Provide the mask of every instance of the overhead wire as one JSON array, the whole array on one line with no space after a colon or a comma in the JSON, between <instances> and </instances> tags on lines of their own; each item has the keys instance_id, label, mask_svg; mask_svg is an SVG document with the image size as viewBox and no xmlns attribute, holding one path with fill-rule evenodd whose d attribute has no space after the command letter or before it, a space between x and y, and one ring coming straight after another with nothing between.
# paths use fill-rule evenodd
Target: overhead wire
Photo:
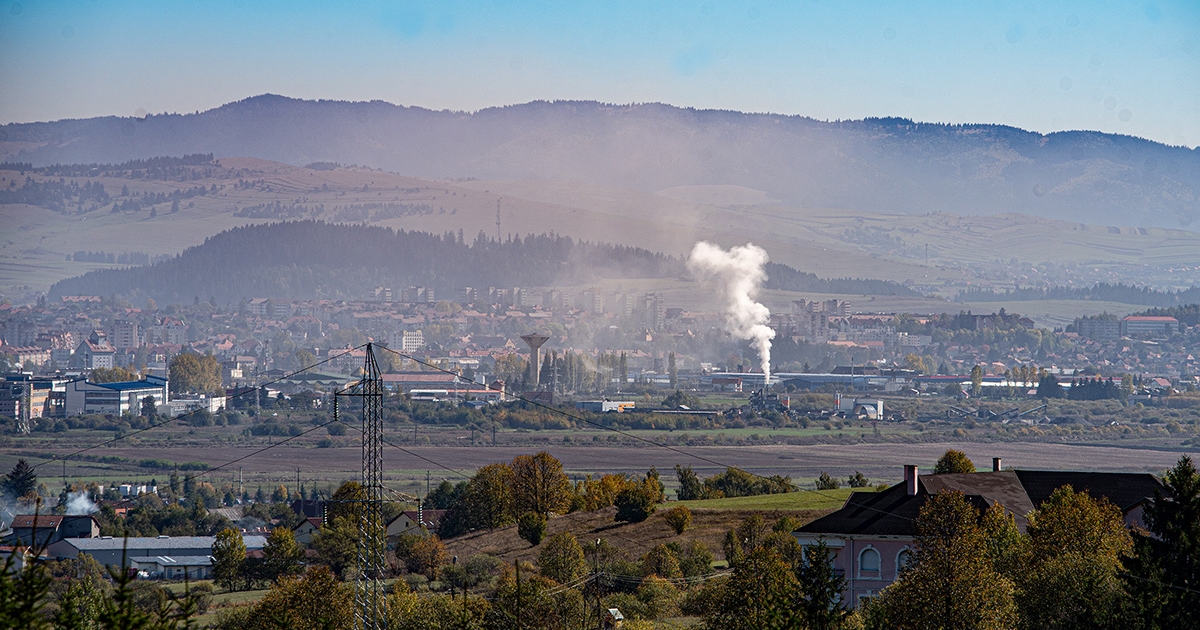
<instances>
[{"instance_id":1,"label":"overhead wire","mask_svg":"<svg viewBox=\"0 0 1200 630\"><path fill-rule=\"evenodd\" d=\"M508 394L525 403L565 417L572 420L608 431L689 457L715 466L740 470L760 479L774 481L769 478L747 470L726 464L711 458L618 429L589 419L517 394ZM379 346L380 348L434 370L462 378L458 373L385 346ZM914 522L916 520L866 505L856 504L859 508L877 512L898 519ZM467 383L503 393L500 388L467 378ZM796 491L811 493L827 501L831 499L817 491L796 485Z\"/></svg>"},{"instance_id":2,"label":"overhead wire","mask_svg":"<svg viewBox=\"0 0 1200 630\"><path fill-rule=\"evenodd\" d=\"M100 448L104 447L145 432L186 418L203 410L198 408L145 427L120 434L97 444L79 449L62 456L56 456L45 461L35 464L32 468L36 469L47 464L64 460L68 460L72 457ZM253 390L245 391L228 398L235 399L253 392L257 393L263 387L289 379L296 375L315 368L360 349L364 348L368 344L362 344L356 347L348 349L335 355L331 355L324 359L304 368L291 372L261 384L257 384Z\"/></svg>"}]
</instances>

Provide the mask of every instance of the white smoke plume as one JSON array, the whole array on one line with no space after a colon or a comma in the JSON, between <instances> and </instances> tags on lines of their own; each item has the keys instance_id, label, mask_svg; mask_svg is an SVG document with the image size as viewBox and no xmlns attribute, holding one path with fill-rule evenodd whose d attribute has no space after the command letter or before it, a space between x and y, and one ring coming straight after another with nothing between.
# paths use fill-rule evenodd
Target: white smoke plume
<instances>
[{"instance_id":1,"label":"white smoke plume","mask_svg":"<svg viewBox=\"0 0 1200 630\"><path fill-rule=\"evenodd\" d=\"M739 339L750 340L759 353L762 370L769 385L770 379L770 353L775 331L768 326L770 312L768 308L754 299L766 277L764 266L770 258L765 250L752 244L734 247L726 251L715 245L702 241L695 244L687 263L688 269L700 280L714 286L724 304L726 329L731 334Z\"/></svg>"},{"instance_id":2,"label":"white smoke plume","mask_svg":"<svg viewBox=\"0 0 1200 630\"><path fill-rule=\"evenodd\" d=\"M98 511L98 507L88 496L87 491L76 491L68 494L66 504L66 515L87 515Z\"/></svg>"}]
</instances>

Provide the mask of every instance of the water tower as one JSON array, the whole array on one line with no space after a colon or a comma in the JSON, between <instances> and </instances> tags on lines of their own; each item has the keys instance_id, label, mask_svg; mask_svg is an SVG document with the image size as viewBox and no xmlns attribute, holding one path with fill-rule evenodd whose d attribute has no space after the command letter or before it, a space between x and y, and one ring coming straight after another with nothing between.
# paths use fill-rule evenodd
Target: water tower
<instances>
[{"instance_id":1,"label":"water tower","mask_svg":"<svg viewBox=\"0 0 1200 630\"><path fill-rule=\"evenodd\" d=\"M534 333L521 336L521 338L530 348L530 358L532 369L533 385L533 389L537 389L540 384L540 348L549 338L549 336L541 334Z\"/></svg>"}]
</instances>

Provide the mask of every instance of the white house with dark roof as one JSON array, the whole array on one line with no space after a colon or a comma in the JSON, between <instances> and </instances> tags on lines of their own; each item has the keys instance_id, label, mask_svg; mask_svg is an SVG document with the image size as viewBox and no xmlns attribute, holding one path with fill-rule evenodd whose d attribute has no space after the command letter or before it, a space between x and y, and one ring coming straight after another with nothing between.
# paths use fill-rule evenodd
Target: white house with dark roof
<instances>
[{"instance_id":1,"label":"white house with dark roof","mask_svg":"<svg viewBox=\"0 0 1200 630\"><path fill-rule=\"evenodd\" d=\"M953 474L919 475L916 466L905 466L905 481L880 492L853 492L840 510L810 522L792 533L803 547L823 540L835 553L834 568L847 579L846 596L854 606L863 598L873 596L894 581L912 554L916 532L916 520L925 501L940 492L958 491L981 512L996 503L1012 515L1019 529L1024 532L1029 513L1046 501L1056 489L1069 485L1077 492L1086 492L1097 498L1105 498L1119 508L1130 527L1142 527L1141 517L1144 503L1163 487L1159 479L1151 474L1050 471L1002 470L997 457L992 472Z\"/></svg>"}]
</instances>

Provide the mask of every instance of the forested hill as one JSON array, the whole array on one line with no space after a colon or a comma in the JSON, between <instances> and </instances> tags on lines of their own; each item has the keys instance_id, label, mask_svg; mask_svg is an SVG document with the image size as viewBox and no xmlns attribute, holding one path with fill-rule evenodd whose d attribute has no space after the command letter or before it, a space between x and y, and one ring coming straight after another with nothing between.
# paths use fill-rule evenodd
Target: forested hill
<instances>
[{"instance_id":1,"label":"forested hill","mask_svg":"<svg viewBox=\"0 0 1200 630\"><path fill-rule=\"evenodd\" d=\"M254 157L297 165L326 161L369 166L421 178L460 177L572 181L648 191L680 186L716 184L742 186L766 192L768 197L803 207L833 207L872 212L925 214L934 210L965 215L1013 212L1091 224L1145 227L1184 227L1200 224L1200 152L1121 135L1082 131L1043 134L995 124L948 125L890 118L824 122L805 117L682 108L659 104L616 105L579 101L536 102L467 112L435 111L380 102L309 101L264 94L195 114L8 124L0 126L0 159L40 166L58 163L119 162L156 156L203 153L223 157Z\"/></svg>"},{"instance_id":2,"label":"forested hill","mask_svg":"<svg viewBox=\"0 0 1200 630\"><path fill-rule=\"evenodd\" d=\"M1060 287L1037 288L1033 287L1010 289L1003 292L996 292L989 289L973 289L960 292L956 299L962 302L1019 301L1065 300L1083 300L1108 301L1139 305L1161 307L1169 307L1200 302L1200 287L1193 286L1179 291L1164 291L1119 283L1098 283L1089 287Z\"/></svg>"},{"instance_id":3,"label":"forested hill","mask_svg":"<svg viewBox=\"0 0 1200 630\"><path fill-rule=\"evenodd\" d=\"M554 234L531 235L500 241L480 234L471 242L460 233L435 234L360 225L339 225L310 221L249 225L223 232L173 258L152 265L95 271L56 283L49 292L54 299L64 295L118 295L139 302L148 296L163 304L215 299L222 304L252 297L271 297L297 299L360 299L377 286L399 290L409 286L433 286L437 295L450 296L460 287L538 287L582 284L604 278L673 278L687 274L681 259L633 247L580 241ZM771 265L767 288L828 293L913 295L912 290L891 282L852 279L824 280L782 265Z\"/></svg>"}]
</instances>

